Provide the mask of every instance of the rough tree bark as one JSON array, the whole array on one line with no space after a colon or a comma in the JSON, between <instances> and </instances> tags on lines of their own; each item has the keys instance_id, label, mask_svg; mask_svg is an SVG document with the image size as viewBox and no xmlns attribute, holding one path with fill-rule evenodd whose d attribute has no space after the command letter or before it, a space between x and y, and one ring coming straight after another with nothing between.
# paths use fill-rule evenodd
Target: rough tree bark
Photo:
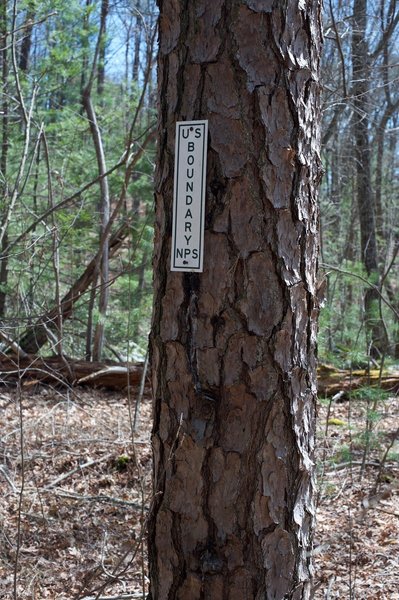
<instances>
[{"instance_id":1,"label":"rough tree bark","mask_svg":"<svg viewBox=\"0 0 399 600\"><path fill-rule=\"evenodd\" d=\"M318 73L321 45L320 0L277 2L273 0L196 1L159 0L159 139L156 184L154 311L151 344L154 403L153 447L154 457L154 503L149 523L150 599L155 600L273 600L310 598L312 526L314 509L313 449L315 404L316 271L318 250L317 184L321 171L319 161L319 92ZM209 134L204 273L170 272L175 121L209 119Z\"/></svg>"}]
</instances>

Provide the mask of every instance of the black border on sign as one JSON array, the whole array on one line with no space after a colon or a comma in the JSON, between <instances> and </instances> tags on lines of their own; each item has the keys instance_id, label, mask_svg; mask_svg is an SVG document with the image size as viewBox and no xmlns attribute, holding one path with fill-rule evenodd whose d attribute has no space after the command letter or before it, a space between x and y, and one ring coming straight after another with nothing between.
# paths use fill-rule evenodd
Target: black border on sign
<instances>
[{"instance_id":1,"label":"black border on sign","mask_svg":"<svg viewBox=\"0 0 399 600\"><path fill-rule=\"evenodd\" d=\"M207 145L205 138L206 123L202 122L198 123L198 121L189 121L185 122L179 122L177 129L177 150L175 158L175 169L176 175L175 180L174 199L173 206L175 211L174 218L174 230L173 234L174 243L174 247L172 247L173 265L173 269L187 272L196 271L201 271L201 256L203 260L203 235L202 231L203 225L204 207L203 205L205 201L204 186L204 180L206 180L206 171L204 174L205 156ZM178 164L179 166L180 144L180 129L187 126L202 127L203 147L201 172L200 221L200 230L198 266L196 267L187 267L176 265L176 257L177 225L178 203L179 175Z\"/></svg>"}]
</instances>

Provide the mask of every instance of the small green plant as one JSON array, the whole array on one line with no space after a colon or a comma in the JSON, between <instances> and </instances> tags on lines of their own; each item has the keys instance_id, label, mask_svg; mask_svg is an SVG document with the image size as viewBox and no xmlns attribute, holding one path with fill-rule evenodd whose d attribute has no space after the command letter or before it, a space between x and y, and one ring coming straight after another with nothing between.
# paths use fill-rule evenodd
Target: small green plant
<instances>
[{"instance_id":1,"label":"small green plant","mask_svg":"<svg viewBox=\"0 0 399 600\"><path fill-rule=\"evenodd\" d=\"M369 386L365 386L352 391L350 394L350 399L359 400L369 402L373 404L373 406L389 398L389 393L381 388L377 385L375 386L371 385Z\"/></svg>"},{"instance_id":2,"label":"small green plant","mask_svg":"<svg viewBox=\"0 0 399 600\"><path fill-rule=\"evenodd\" d=\"M323 486L323 495L328 498L333 497L334 497L337 492L337 485L333 483L329 482L325 482Z\"/></svg>"},{"instance_id":3,"label":"small green plant","mask_svg":"<svg viewBox=\"0 0 399 600\"><path fill-rule=\"evenodd\" d=\"M399 452L397 451L389 451L387 455L386 460L390 462L398 462L399 464Z\"/></svg>"},{"instance_id":4,"label":"small green plant","mask_svg":"<svg viewBox=\"0 0 399 600\"><path fill-rule=\"evenodd\" d=\"M121 454L123 455L118 456L115 462L116 469L120 472L125 471L130 461L130 457L125 454Z\"/></svg>"},{"instance_id":5,"label":"small green plant","mask_svg":"<svg viewBox=\"0 0 399 600\"><path fill-rule=\"evenodd\" d=\"M360 450L365 450L368 452L371 450L377 450L381 449L381 442L379 434L375 432L369 427L364 430L360 432L353 438L353 442L356 448Z\"/></svg>"},{"instance_id":6,"label":"small green plant","mask_svg":"<svg viewBox=\"0 0 399 600\"><path fill-rule=\"evenodd\" d=\"M343 445L331 458L331 462L334 464L338 464L350 462L353 458L351 448L347 445Z\"/></svg>"}]
</instances>

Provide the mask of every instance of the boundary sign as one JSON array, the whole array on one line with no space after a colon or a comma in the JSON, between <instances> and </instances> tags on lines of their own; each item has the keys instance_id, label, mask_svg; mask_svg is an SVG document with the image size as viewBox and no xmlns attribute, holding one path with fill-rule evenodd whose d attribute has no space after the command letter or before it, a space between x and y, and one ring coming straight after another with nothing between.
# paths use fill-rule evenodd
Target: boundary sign
<instances>
[{"instance_id":1,"label":"boundary sign","mask_svg":"<svg viewBox=\"0 0 399 600\"><path fill-rule=\"evenodd\" d=\"M176 122L175 159L172 238L171 271L203 272L204 242L204 228L205 206L208 120L195 121Z\"/></svg>"}]
</instances>

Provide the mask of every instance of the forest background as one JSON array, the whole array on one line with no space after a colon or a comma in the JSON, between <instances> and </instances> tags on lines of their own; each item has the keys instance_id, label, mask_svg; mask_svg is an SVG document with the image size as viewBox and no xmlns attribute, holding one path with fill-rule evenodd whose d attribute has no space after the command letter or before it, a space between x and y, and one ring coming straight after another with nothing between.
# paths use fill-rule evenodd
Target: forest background
<instances>
[{"instance_id":1,"label":"forest background","mask_svg":"<svg viewBox=\"0 0 399 600\"><path fill-rule=\"evenodd\" d=\"M0 20L1 95L0 100L1 152L0 156L1 224L0 318L2 351L64 355L77 358L133 361L145 357L151 312L151 265L153 202L152 179L154 164L156 105L156 3L150 0L72 0L18 1L2 1ZM325 4L324 28L322 157L325 171L321 189L321 231L320 294L326 301L320 318L319 358L340 366L388 365L399 356L398 232L398 12L395 0L351 3L331 0Z\"/></svg>"}]
</instances>

